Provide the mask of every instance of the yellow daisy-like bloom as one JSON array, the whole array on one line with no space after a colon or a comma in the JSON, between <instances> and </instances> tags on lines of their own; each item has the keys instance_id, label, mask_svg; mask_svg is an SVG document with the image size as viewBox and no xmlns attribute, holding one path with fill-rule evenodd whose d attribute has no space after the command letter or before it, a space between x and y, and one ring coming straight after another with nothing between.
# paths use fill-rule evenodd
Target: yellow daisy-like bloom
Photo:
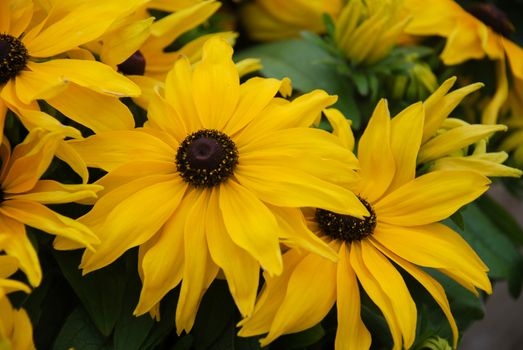
<instances>
[{"instance_id":1,"label":"yellow daisy-like bloom","mask_svg":"<svg viewBox=\"0 0 523 350\"><path fill-rule=\"evenodd\" d=\"M11 151L8 141L4 138L0 148L1 165L0 178L0 251L4 251L7 255L17 258L31 285L38 286L42 278L42 273L38 258L33 246L26 234L25 225L36 228L53 235L66 237L77 242L82 246L91 248L100 241L87 227L73 219L63 216L48 208L43 204L56 204L67 203L89 198L94 198L101 187L97 185L67 185L51 180L40 180L41 176L47 169L52 160L56 150L63 138L63 134L57 132L53 133L47 133L42 129L33 129L22 143L18 145Z\"/></svg>"},{"instance_id":2,"label":"yellow daisy-like bloom","mask_svg":"<svg viewBox=\"0 0 523 350\"><path fill-rule=\"evenodd\" d=\"M493 5L482 3L469 7L468 12L453 0L430 0L426 1L414 0L405 0L405 8L412 17L406 29L407 33L424 36L437 35L448 39L440 57L446 65L452 65L459 64L471 59L482 59L486 57L497 62L497 73L498 85L496 93L483 111L483 122L490 124L496 123L500 109L507 99L509 89L505 61L508 60L515 85L523 85L523 49L506 37L514 30L506 15Z\"/></svg>"},{"instance_id":3,"label":"yellow daisy-like bloom","mask_svg":"<svg viewBox=\"0 0 523 350\"><path fill-rule=\"evenodd\" d=\"M42 16L42 11L35 12L33 2L29 0L6 0L0 2L0 115L4 119L6 106L18 113L26 128L43 127L49 129L61 128L60 123L46 114L33 111L39 109L36 100L42 99L71 119L90 128L96 132L107 130L134 128L134 122L131 112L117 98L125 96L136 96L140 94L140 88L131 81L102 63L91 60L73 58L85 53L77 47L99 37L117 20L133 10L141 0L84 1L79 4L54 4L49 13ZM51 59L59 54L60 58Z\"/></svg>"},{"instance_id":4,"label":"yellow daisy-like bloom","mask_svg":"<svg viewBox=\"0 0 523 350\"><path fill-rule=\"evenodd\" d=\"M143 282L140 300L135 312L138 316L153 309L166 293L181 283L176 319L177 331L191 330L201 297L221 268L228 282L230 290L241 313L246 316L251 314L257 292L260 266L271 275L281 274L283 267L279 242L296 245L334 259L332 251L313 234L304 230L298 207L311 205L361 217L369 213L353 193L339 185L354 182L357 163L353 154L341 146L335 137L326 132L308 127L324 108L337 100L320 90L299 97L291 102L275 96L283 83L275 79L253 78L240 85L237 71L232 59L233 50L225 41L215 38L205 43L202 61L193 68L188 60L182 57L176 62L165 83L165 97L158 96L150 102L147 126L133 131L120 131L95 135L81 141L72 141L71 145L89 164L110 172L97 183L104 186L103 194L89 213L79 219L99 236L101 243L94 252L85 251L81 266L85 273L107 266L130 248L139 246L139 269ZM71 242L61 239L57 246L67 250L77 248Z\"/></svg>"},{"instance_id":5,"label":"yellow daisy-like bloom","mask_svg":"<svg viewBox=\"0 0 523 350\"><path fill-rule=\"evenodd\" d=\"M415 178L416 159L423 135L423 106L419 103L401 113L391 120L386 102L382 100L377 106L358 145L361 181L356 187L352 188L371 214L362 219L321 209L304 210L311 228L338 253L338 262L333 262L316 255L292 249L284 255L284 273L276 278L265 274L266 284L257 302L253 316L241 322L240 336L247 336L269 333L261 342L264 346L283 334L302 331L319 323L336 303L338 321L335 348L362 350L370 348L371 337L360 317L360 285L383 313L391 331L395 349L408 348L414 343L417 318L416 306L402 277L392 262L410 274L424 286L442 309L450 324L456 346L458 331L442 286L419 266L437 269L477 294L476 286L491 294L491 285L486 273L487 268L459 234L439 222L486 191L490 182L486 177L471 171L444 171L434 172ZM327 115L335 130L348 148L352 147L353 139L346 119L337 111L328 111Z\"/></svg>"},{"instance_id":6,"label":"yellow daisy-like bloom","mask_svg":"<svg viewBox=\"0 0 523 350\"><path fill-rule=\"evenodd\" d=\"M323 14L329 14L333 19L337 17L343 6L343 0L255 0L243 6L240 13L240 18L250 37L255 40L266 41L280 40L288 38L297 37L300 31L306 30L318 33L326 32L323 20Z\"/></svg>"},{"instance_id":7,"label":"yellow daisy-like bloom","mask_svg":"<svg viewBox=\"0 0 523 350\"><path fill-rule=\"evenodd\" d=\"M453 77L446 80L424 103L425 117L422 144L417 159L419 164L432 163L431 170L474 170L486 176L503 176L520 177L522 174L521 170L506 166L502 164L508 157L507 152L487 152L486 147L488 139L496 132L508 130L505 125L496 125L470 124L460 119L449 118L450 113L455 109L466 96L482 87L481 83L471 84L449 93L457 78ZM475 146L470 155L468 150L469 146Z\"/></svg>"},{"instance_id":8,"label":"yellow daisy-like bloom","mask_svg":"<svg viewBox=\"0 0 523 350\"><path fill-rule=\"evenodd\" d=\"M370 65L377 62L386 57L402 33L407 21L402 11L402 0L351 0L343 9L336 23L335 41L337 45L354 64L363 64Z\"/></svg>"},{"instance_id":9,"label":"yellow daisy-like bloom","mask_svg":"<svg viewBox=\"0 0 523 350\"><path fill-rule=\"evenodd\" d=\"M28 316L25 310L14 310L6 295L6 294L18 291L29 293L30 289L24 284L18 281L7 279L7 277L11 275L16 271L18 267L16 258L5 256L0 256L0 350L27 350L36 349L33 343L32 326Z\"/></svg>"}]
</instances>

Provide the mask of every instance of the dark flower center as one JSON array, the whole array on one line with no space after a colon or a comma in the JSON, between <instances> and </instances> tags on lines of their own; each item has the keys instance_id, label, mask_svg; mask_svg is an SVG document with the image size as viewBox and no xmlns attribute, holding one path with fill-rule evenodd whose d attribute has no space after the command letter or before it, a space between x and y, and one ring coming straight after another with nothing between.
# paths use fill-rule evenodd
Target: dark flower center
<instances>
[{"instance_id":1,"label":"dark flower center","mask_svg":"<svg viewBox=\"0 0 523 350\"><path fill-rule=\"evenodd\" d=\"M28 58L28 51L20 40L8 34L0 34L0 84L3 84L16 76L26 65Z\"/></svg>"},{"instance_id":2,"label":"dark flower center","mask_svg":"<svg viewBox=\"0 0 523 350\"><path fill-rule=\"evenodd\" d=\"M504 12L493 4L487 3L474 3L469 6L465 10L485 24L492 28L496 32L502 35L507 37L513 33L515 29L505 12Z\"/></svg>"},{"instance_id":3,"label":"dark flower center","mask_svg":"<svg viewBox=\"0 0 523 350\"><path fill-rule=\"evenodd\" d=\"M358 241L372 234L376 226L377 219L374 211L369 203L359 197L358 197L362 203L367 209L369 211L370 215L361 219L348 215L339 214L323 209L316 209L315 218L322 232L332 238L342 240L349 243L353 241Z\"/></svg>"},{"instance_id":4,"label":"dark flower center","mask_svg":"<svg viewBox=\"0 0 523 350\"><path fill-rule=\"evenodd\" d=\"M119 71L126 75L144 75L145 71L146 63L145 58L140 51L137 51L133 54L126 60L120 64L118 66Z\"/></svg>"},{"instance_id":5,"label":"dark flower center","mask_svg":"<svg viewBox=\"0 0 523 350\"><path fill-rule=\"evenodd\" d=\"M235 144L228 136L216 130L202 129L186 137L184 141L179 146L176 157L177 170L186 182L197 187L212 187L217 185L228 179L233 173L234 168L238 162L238 152Z\"/></svg>"}]
</instances>

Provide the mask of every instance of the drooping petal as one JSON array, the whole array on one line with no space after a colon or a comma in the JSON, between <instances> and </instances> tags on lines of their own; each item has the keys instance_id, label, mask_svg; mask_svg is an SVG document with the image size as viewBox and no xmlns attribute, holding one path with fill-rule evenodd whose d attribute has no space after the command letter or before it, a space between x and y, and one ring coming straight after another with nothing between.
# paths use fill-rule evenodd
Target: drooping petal
<instances>
[{"instance_id":1,"label":"drooping petal","mask_svg":"<svg viewBox=\"0 0 523 350\"><path fill-rule=\"evenodd\" d=\"M0 279L2 279L10 276L15 273L19 266L18 260L14 257L7 255L0 255ZM0 241L0 247L1 245L3 240L7 239L8 235L4 235Z\"/></svg>"},{"instance_id":2,"label":"drooping petal","mask_svg":"<svg viewBox=\"0 0 523 350\"><path fill-rule=\"evenodd\" d=\"M369 349L371 342L371 336L364 324L361 318L361 305L359 288L355 273L350 262L350 248L346 243L342 243L338 254L339 258L337 266L336 285L337 283L337 298L336 302L338 323L335 341L335 350L364 350Z\"/></svg>"},{"instance_id":3,"label":"drooping petal","mask_svg":"<svg viewBox=\"0 0 523 350\"><path fill-rule=\"evenodd\" d=\"M334 185L332 182L327 182L302 171L289 168L270 166L244 166L238 165L235 171L235 175L240 183L247 188L255 193L262 200L276 206L291 207L310 207L321 208L340 213L359 217L368 216L368 212L354 193L342 187Z\"/></svg>"},{"instance_id":4,"label":"drooping petal","mask_svg":"<svg viewBox=\"0 0 523 350\"><path fill-rule=\"evenodd\" d=\"M83 199L92 198L97 198L97 192L103 189L103 187L98 185L85 184L81 185L71 184L62 184L53 180L39 180L30 192L14 195L5 194L5 199L14 199L30 201L35 201L44 204L55 204L75 202Z\"/></svg>"},{"instance_id":5,"label":"drooping petal","mask_svg":"<svg viewBox=\"0 0 523 350\"><path fill-rule=\"evenodd\" d=\"M470 171L459 171L436 171L421 176L400 187L387 195L373 206L380 221L391 224L403 226L415 226L433 223L447 218L463 206L474 200L487 190L490 182L487 178L478 173Z\"/></svg>"},{"instance_id":6,"label":"drooping petal","mask_svg":"<svg viewBox=\"0 0 523 350\"><path fill-rule=\"evenodd\" d=\"M12 256L18 260L21 269L26 275L30 284L37 287L40 283L42 278L42 273L37 254L32 244L26 234L24 224L5 215L4 215L3 210L0 215L0 248L6 252L8 256Z\"/></svg>"},{"instance_id":7,"label":"drooping petal","mask_svg":"<svg viewBox=\"0 0 523 350\"><path fill-rule=\"evenodd\" d=\"M204 190L198 193L193 205L188 214L184 229L184 244L185 254L182 286L181 289L176 311L176 323L177 333L180 334L184 330L188 333L192 329L196 316L197 310L204 293L217 275L218 268L213 262L208 252L205 231L208 224L202 217L206 217L209 195L208 191Z\"/></svg>"},{"instance_id":8,"label":"drooping petal","mask_svg":"<svg viewBox=\"0 0 523 350\"><path fill-rule=\"evenodd\" d=\"M57 236L62 236L68 239L75 241L92 250L94 245L98 244L99 240L88 227L77 221L68 217L58 214L40 203L15 199L5 201L0 209L1 213L27 225Z\"/></svg>"},{"instance_id":9,"label":"drooping petal","mask_svg":"<svg viewBox=\"0 0 523 350\"><path fill-rule=\"evenodd\" d=\"M55 156L65 162L75 173L81 177L82 183L86 184L88 182L89 176L88 170L84 160L80 156L66 141L61 141L56 151Z\"/></svg>"},{"instance_id":10,"label":"drooping petal","mask_svg":"<svg viewBox=\"0 0 523 350\"><path fill-rule=\"evenodd\" d=\"M415 227L402 227L379 224L371 237L389 250L403 259L420 266L452 270L462 279L486 291L491 291L491 286L486 273L488 269L464 239L457 233L443 224L436 223L428 225Z\"/></svg>"},{"instance_id":11,"label":"drooping petal","mask_svg":"<svg viewBox=\"0 0 523 350\"><path fill-rule=\"evenodd\" d=\"M457 348L457 344L459 335L457 325L451 311L450 306L443 287L433 278L428 274L414 265L403 259L398 256L378 243L371 237L370 242L374 244L379 250L415 278L418 282L424 286L441 308L449 323L453 336L453 348Z\"/></svg>"},{"instance_id":12,"label":"drooping petal","mask_svg":"<svg viewBox=\"0 0 523 350\"><path fill-rule=\"evenodd\" d=\"M328 260L313 254L309 254L294 268L289 280L287 290L284 298L274 318L268 335L259 342L264 346L271 342L282 334L298 332L309 328L317 324L325 317L336 301L336 264Z\"/></svg>"},{"instance_id":13,"label":"drooping petal","mask_svg":"<svg viewBox=\"0 0 523 350\"><path fill-rule=\"evenodd\" d=\"M223 130L225 125L233 114L239 99L240 92L239 77L237 70L232 60L233 48L221 38L212 38L204 44L202 60L195 68L193 74L193 96L197 111L204 128L219 130Z\"/></svg>"},{"instance_id":14,"label":"drooping petal","mask_svg":"<svg viewBox=\"0 0 523 350\"><path fill-rule=\"evenodd\" d=\"M219 194L217 190L213 189L210 195L209 202L205 219L206 223L206 227L205 231L207 240L207 244L211 258L223 271L229 287L230 292L243 317L249 317L252 313L258 289L260 264L249 253L235 244L232 240L223 221L222 214L219 208Z\"/></svg>"},{"instance_id":15,"label":"drooping petal","mask_svg":"<svg viewBox=\"0 0 523 350\"><path fill-rule=\"evenodd\" d=\"M136 192L124 199L110 211L105 213L106 219L99 228L93 227L93 231L100 237L102 242L97 248L96 252L86 252L83 257L81 266L84 274L101 268L111 263L129 249L145 242L157 233L178 206L188 186L179 177L172 175L158 175L150 177L156 179L156 183L144 188L135 188ZM144 215L144 208L148 210L155 208Z\"/></svg>"},{"instance_id":16,"label":"drooping petal","mask_svg":"<svg viewBox=\"0 0 523 350\"><path fill-rule=\"evenodd\" d=\"M271 274L279 275L282 271L282 261L278 237L280 229L274 216L266 206L251 191L231 180L220 185L219 196L219 204L225 225L230 236L233 242L253 256L260 264L265 269Z\"/></svg>"},{"instance_id":17,"label":"drooping petal","mask_svg":"<svg viewBox=\"0 0 523 350\"><path fill-rule=\"evenodd\" d=\"M64 92L54 97L46 99L48 103L70 119L91 129L96 133L119 130L125 130L134 129L135 123L132 114L126 105L118 99L111 96L104 95L84 87L72 83L67 86Z\"/></svg>"},{"instance_id":18,"label":"drooping petal","mask_svg":"<svg viewBox=\"0 0 523 350\"><path fill-rule=\"evenodd\" d=\"M175 158L175 150L164 141L139 130L121 131L107 132L95 135L82 140L73 140L68 143L85 161L88 166L93 167L98 167L107 171L113 170L117 167L125 163L133 161L145 160L165 162L174 162Z\"/></svg>"},{"instance_id":19,"label":"drooping petal","mask_svg":"<svg viewBox=\"0 0 523 350\"><path fill-rule=\"evenodd\" d=\"M369 122L358 144L358 158L361 166L360 173L362 180L360 190L361 195L366 201L374 202L384 194L392 181L395 173L395 164L390 142L390 116L386 100L382 99L377 105Z\"/></svg>"},{"instance_id":20,"label":"drooping petal","mask_svg":"<svg viewBox=\"0 0 523 350\"><path fill-rule=\"evenodd\" d=\"M330 108L323 111L325 115L331 125L333 129L333 133L339 140L342 145L349 150L353 151L355 143L355 139L351 129L351 120L345 118L342 113L338 110L334 108Z\"/></svg>"},{"instance_id":21,"label":"drooping petal","mask_svg":"<svg viewBox=\"0 0 523 350\"><path fill-rule=\"evenodd\" d=\"M505 152L496 152L492 153L481 154L464 157L447 157L439 159L435 162L430 171L461 170L470 170L475 171L485 176L492 177L500 176L507 177L521 177L523 174L522 170L498 163L509 157Z\"/></svg>"},{"instance_id":22,"label":"drooping petal","mask_svg":"<svg viewBox=\"0 0 523 350\"><path fill-rule=\"evenodd\" d=\"M415 178L416 168L416 161L421 142L423 132L424 110L422 103L417 103L407 108L391 120L391 148L396 166L396 172L388 191L391 191L408 182Z\"/></svg>"}]
</instances>

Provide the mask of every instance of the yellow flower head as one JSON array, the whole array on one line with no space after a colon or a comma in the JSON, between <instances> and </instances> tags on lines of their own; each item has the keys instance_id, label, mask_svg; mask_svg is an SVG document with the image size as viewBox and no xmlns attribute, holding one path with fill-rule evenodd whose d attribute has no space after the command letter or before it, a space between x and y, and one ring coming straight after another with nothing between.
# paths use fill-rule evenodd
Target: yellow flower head
<instances>
[{"instance_id":1,"label":"yellow flower head","mask_svg":"<svg viewBox=\"0 0 523 350\"><path fill-rule=\"evenodd\" d=\"M136 96L141 93L138 86L106 65L84 57L89 53L77 47L96 39L111 27L116 20L124 16L139 4L140 0L128 0L123 7L121 0L98 1L51 2L48 14L39 7L37 12L31 0L5 0L0 2L0 103L0 113L8 107L17 113L26 127L31 128L37 126L53 130L59 129L59 123L44 112L35 115L34 110L39 110L36 99L42 99L71 119L96 131L133 128L134 124L132 114L118 98L125 96Z\"/></svg>"},{"instance_id":2,"label":"yellow flower head","mask_svg":"<svg viewBox=\"0 0 523 350\"><path fill-rule=\"evenodd\" d=\"M486 148L488 139L496 132L508 130L505 125L496 125L470 124L460 119L449 118L450 114L467 95L482 87L481 83L471 84L448 93L456 81L455 77L447 79L424 103L425 117L422 144L418 156L418 164L432 163L430 171L447 169L462 170L472 170L477 171L486 176L504 176L519 177L523 174L520 170L503 165L508 156L506 152L487 152ZM469 152L470 147L473 146L473 150ZM408 112L408 108L403 112Z\"/></svg>"},{"instance_id":3,"label":"yellow flower head","mask_svg":"<svg viewBox=\"0 0 523 350\"><path fill-rule=\"evenodd\" d=\"M148 121L143 129L98 134L81 141L72 141L71 145L86 161L89 166L97 166L110 172L97 183L104 186L103 194L89 213L79 219L99 236L102 242L94 252L85 251L81 266L85 273L107 266L132 247L139 246L139 268L143 282L141 297L135 313L142 314L151 310L166 293L182 282L176 317L178 332L191 330L201 296L222 268L237 306L243 315L251 315L258 286L258 274L260 266L271 275L280 274L283 268L280 247L280 240L312 250L323 256L333 258L332 251L312 233L304 231L298 207L312 205L361 217L368 213L352 192L338 185L354 182L355 156L326 131L308 128L325 107L335 102L337 98L320 91L314 91L291 101L274 97L285 84L275 79L252 78L241 85L232 57L233 49L224 41L216 37L205 44L202 61L193 68L186 58L180 57L166 79L164 96L157 95L149 107ZM77 248L67 240L61 240L63 249Z\"/></svg>"},{"instance_id":4,"label":"yellow flower head","mask_svg":"<svg viewBox=\"0 0 523 350\"><path fill-rule=\"evenodd\" d=\"M438 221L447 218L464 205L474 200L487 190L490 182L486 177L472 171L439 171L416 177L416 159L423 135L423 107L419 103L391 120L386 102L382 100L376 108L358 145L361 181L352 189L371 214L362 219L322 209L304 209L311 228L338 253L338 262L333 262L314 254L290 250L284 256L284 273L278 277L265 274L266 285L258 299L253 316L242 321L241 337L268 333L262 341L263 346L281 335L302 331L319 323L336 303L338 321L335 348L364 350L370 348L371 336L361 319L359 285L383 313L391 331L395 349L410 348L414 342L417 318L416 306L402 277L393 263L418 280L428 291L442 309L450 324L456 346L458 331L442 286L420 267L436 268L476 294L476 287L491 293L491 285L486 273L487 268L460 235ZM350 146L353 138L342 114L331 112L329 117L337 134L342 135L346 146Z\"/></svg>"},{"instance_id":5,"label":"yellow flower head","mask_svg":"<svg viewBox=\"0 0 523 350\"><path fill-rule=\"evenodd\" d=\"M8 142L5 137L0 147L1 166L0 173L0 251L4 251L7 255L18 259L21 269L26 275L31 285L38 286L43 278L37 255L32 244L26 234L25 224L53 235L66 237L75 241L81 246L91 248L98 243L98 238L85 226L77 221L59 214L46 207L44 204L57 204L73 202L88 198L94 198L101 187L97 185L67 185L51 180L39 180L47 169L52 160L56 150L63 139L63 134L57 133L48 133L41 129L33 129L22 143L16 146L12 152Z\"/></svg>"},{"instance_id":6,"label":"yellow flower head","mask_svg":"<svg viewBox=\"0 0 523 350\"><path fill-rule=\"evenodd\" d=\"M7 279L7 277L14 273L18 267L18 261L14 258L6 255L0 257L0 350L31 350L36 348L33 343L32 326L25 310L15 310L8 299L6 294L17 291L21 291L26 293L30 292L29 288L23 283L13 280Z\"/></svg>"},{"instance_id":7,"label":"yellow flower head","mask_svg":"<svg viewBox=\"0 0 523 350\"><path fill-rule=\"evenodd\" d=\"M328 14L332 17L337 17L343 5L342 0L256 0L243 6L240 17L249 35L253 39L263 41L268 41L279 40L287 38L297 37L301 31L306 30L318 33L326 32L323 20L323 14Z\"/></svg>"},{"instance_id":8,"label":"yellow flower head","mask_svg":"<svg viewBox=\"0 0 523 350\"><path fill-rule=\"evenodd\" d=\"M407 23L407 21L402 12L402 0L351 0L343 9L336 23L336 29L335 38L337 46L342 50L348 59L355 64L364 64L369 65L377 62L386 57L397 41Z\"/></svg>"}]
</instances>

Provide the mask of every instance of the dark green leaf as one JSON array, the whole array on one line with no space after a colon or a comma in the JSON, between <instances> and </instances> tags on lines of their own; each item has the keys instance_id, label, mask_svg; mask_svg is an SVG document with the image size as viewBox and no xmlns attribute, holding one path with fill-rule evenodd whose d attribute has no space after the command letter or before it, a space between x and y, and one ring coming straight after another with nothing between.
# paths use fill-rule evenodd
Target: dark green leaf
<instances>
[{"instance_id":1,"label":"dark green leaf","mask_svg":"<svg viewBox=\"0 0 523 350\"><path fill-rule=\"evenodd\" d=\"M454 224L455 224L462 230L466 229L465 228L465 225L463 217L459 211L455 212L450 218Z\"/></svg>"},{"instance_id":2,"label":"dark green leaf","mask_svg":"<svg viewBox=\"0 0 523 350\"><path fill-rule=\"evenodd\" d=\"M515 219L507 210L491 197L485 194L476 201L480 210L499 228L499 230L515 243L519 245L523 245L523 230Z\"/></svg>"},{"instance_id":3,"label":"dark green leaf","mask_svg":"<svg viewBox=\"0 0 523 350\"><path fill-rule=\"evenodd\" d=\"M325 334L325 332L321 324L316 325L304 331L298 333L290 334L283 336L274 342L271 348L280 350L284 350L301 349L312 345L316 343L322 339Z\"/></svg>"},{"instance_id":4,"label":"dark green leaf","mask_svg":"<svg viewBox=\"0 0 523 350\"><path fill-rule=\"evenodd\" d=\"M76 350L110 350L111 348L108 344L108 340L99 332L87 313L82 307L77 307L66 320L53 346L53 350L68 350L73 348Z\"/></svg>"},{"instance_id":5,"label":"dark green leaf","mask_svg":"<svg viewBox=\"0 0 523 350\"><path fill-rule=\"evenodd\" d=\"M177 288L162 299L160 307L160 321L156 323L143 344L143 349L153 349L170 334L172 335L175 331L175 316L179 293L179 288ZM184 344L189 341L184 338L191 338L190 343L192 347L192 335L182 337L179 341Z\"/></svg>"},{"instance_id":6,"label":"dark green leaf","mask_svg":"<svg viewBox=\"0 0 523 350\"><path fill-rule=\"evenodd\" d=\"M125 267L124 263L121 259L107 267L83 276L78 268L80 261L81 252L76 251L74 252L55 252L55 257L65 277L80 300L93 321L103 335L108 336L112 331L120 314L123 299L125 291Z\"/></svg>"}]
</instances>

